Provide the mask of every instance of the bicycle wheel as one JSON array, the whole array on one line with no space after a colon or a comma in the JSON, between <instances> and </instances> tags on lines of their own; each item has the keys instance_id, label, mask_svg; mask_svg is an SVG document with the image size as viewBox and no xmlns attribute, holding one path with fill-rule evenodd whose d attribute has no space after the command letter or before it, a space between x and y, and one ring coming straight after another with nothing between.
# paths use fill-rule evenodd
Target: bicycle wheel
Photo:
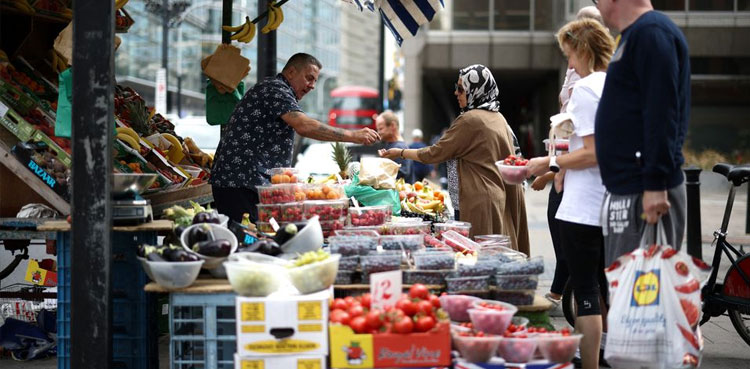
<instances>
[{"instance_id":1,"label":"bicycle wheel","mask_svg":"<svg viewBox=\"0 0 750 369\"><path fill-rule=\"evenodd\" d=\"M573 327L575 327L575 322L577 315L577 308L574 296L573 288L572 284L570 280L568 280L564 288L561 300L562 308L564 316L567 322Z\"/></svg>"},{"instance_id":2,"label":"bicycle wheel","mask_svg":"<svg viewBox=\"0 0 750 369\"><path fill-rule=\"evenodd\" d=\"M750 346L750 314L742 313L737 310L729 307L727 311L731 322L735 329L745 342Z\"/></svg>"},{"instance_id":3,"label":"bicycle wheel","mask_svg":"<svg viewBox=\"0 0 750 369\"><path fill-rule=\"evenodd\" d=\"M734 328L747 344L750 345L750 286L741 277L736 266L732 265L729 269L724 280L723 295L735 297L747 300L747 306L727 307L727 311ZM738 259L736 263L743 271L746 275L750 275L750 254L746 254Z\"/></svg>"}]
</instances>

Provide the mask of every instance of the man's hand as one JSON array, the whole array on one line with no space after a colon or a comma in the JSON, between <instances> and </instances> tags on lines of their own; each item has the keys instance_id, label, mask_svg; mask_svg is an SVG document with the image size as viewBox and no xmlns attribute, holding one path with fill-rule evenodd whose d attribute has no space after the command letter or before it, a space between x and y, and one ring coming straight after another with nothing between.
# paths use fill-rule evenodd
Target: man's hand
<instances>
[{"instance_id":1,"label":"man's hand","mask_svg":"<svg viewBox=\"0 0 750 369\"><path fill-rule=\"evenodd\" d=\"M541 176L549 171L549 157L539 157L530 159L527 165L526 164L527 170L527 178L533 175Z\"/></svg>"},{"instance_id":2,"label":"man's hand","mask_svg":"<svg viewBox=\"0 0 750 369\"><path fill-rule=\"evenodd\" d=\"M396 148L393 148L389 149L382 149L378 150L378 152L379 156L384 158L391 159L391 160L400 158L401 156L402 149Z\"/></svg>"},{"instance_id":3,"label":"man's hand","mask_svg":"<svg viewBox=\"0 0 750 369\"><path fill-rule=\"evenodd\" d=\"M643 208L646 222L650 224L655 224L661 216L667 213L670 207L670 203L669 203L666 190L662 191L643 191Z\"/></svg>"},{"instance_id":4,"label":"man's hand","mask_svg":"<svg viewBox=\"0 0 750 369\"><path fill-rule=\"evenodd\" d=\"M369 128L363 128L354 132L354 138L353 142L366 145L370 145L380 140L379 134L375 131Z\"/></svg>"}]
</instances>

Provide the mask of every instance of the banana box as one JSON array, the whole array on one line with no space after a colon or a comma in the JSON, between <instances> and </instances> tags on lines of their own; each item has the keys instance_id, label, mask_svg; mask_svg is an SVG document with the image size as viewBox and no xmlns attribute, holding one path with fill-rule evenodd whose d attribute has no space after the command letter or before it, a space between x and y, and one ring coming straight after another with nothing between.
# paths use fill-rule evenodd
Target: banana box
<instances>
[{"instance_id":1,"label":"banana box","mask_svg":"<svg viewBox=\"0 0 750 369\"><path fill-rule=\"evenodd\" d=\"M330 289L312 294L292 296L279 294L262 298L242 297L236 297L236 321L237 353L243 357L290 355L328 355L328 319L329 301L332 295Z\"/></svg>"},{"instance_id":2,"label":"banana box","mask_svg":"<svg viewBox=\"0 0 750 369\"><path fill-rule=\"evenodd\" d=\"M293 369L326 369L326 355L295 355L281 356L259 357L244 357L234 354L234 369L274 369L278 368Z\"/></svg>"},{"instance_id":3,"label":"banana box","mask_svg":"<svg viewBox=\"0 0 750 369\"><path fill-rule=\"evenodd\" d=\"M6 104L4 100L0 100L0 125L4 126L8 130L19 139L22 141L27 141L35 133L35 128L24 119L9 106L11 104Z\"/></svg>"},{"instance_id":4,"label":"banana box","mask_svg":"<svg viewBox=\"0 0 750 369\"><path fill-rule=\"evenodd\" d=\"M416 367L421 368L447 366L451 365L451 338L448 324L442 324L434 331L423 333L399 334L388 333L376 334L356 334L349 326L340 324L330 324L329 329L331 367L336 368L397 368Z\"/></svg>"}]
</instances>

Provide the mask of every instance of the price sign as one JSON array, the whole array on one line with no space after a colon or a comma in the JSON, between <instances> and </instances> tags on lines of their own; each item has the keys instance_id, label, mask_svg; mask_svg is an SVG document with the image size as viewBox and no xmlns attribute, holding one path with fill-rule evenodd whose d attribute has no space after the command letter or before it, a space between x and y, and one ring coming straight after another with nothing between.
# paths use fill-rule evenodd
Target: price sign
<instances>
[{"instance_id":1,"label":"price sign","mask_svg":"<svg viewBox=\"0 0 750 369\"><path fill-rule=\"evenodd\" d=\"M400 270L394 271L370 274L370 281L371 303L372 308L384 309L387 306L395 306L401 296L402 290L402 274Z\"/></svg>"},{"instance_id":2,"label":"price sign","mask_svg":"<svg viewBox=\"0 0 750 369\"><path fill-rule=\"evenodd\" d=\"M274 232L278 232L278 231L280 227L276 220L274 218L270 218L269 221L270 224Z\"/></svg>"},{"instance_id":3,"label":"price sign","mask_svg":"<svg viewBox=\"0 0 750 369\"><path fill-rule=\"evenodd\" d=\"M4 103L0 102L0 118L5 116L6 114L9 109Z\"/></svg>"}]
</instances>

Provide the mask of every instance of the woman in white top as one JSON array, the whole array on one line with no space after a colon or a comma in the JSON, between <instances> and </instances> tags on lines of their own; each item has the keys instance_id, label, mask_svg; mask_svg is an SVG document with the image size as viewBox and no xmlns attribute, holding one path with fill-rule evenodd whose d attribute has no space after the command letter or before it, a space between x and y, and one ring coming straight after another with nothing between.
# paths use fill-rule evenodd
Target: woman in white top
<instances>
[{"instance_id":1,"label":"woman in white top","mask_svg":"<svg viewBox=\"0 0 750 369\"><path fill-rule=\"evenodd\" d=\"M576 330L585 334L580 345L583 368L598 368L599 352L602 330L602 312L600 306L600 283L607 283L603 276L603 240L600 217L605 188L602 183L595 155L594 126L596 113L606 77L606 70L614 49L614 41L606 29L598 22L588 19L574 21L564 26L557 35L559 45L568 59L569 67L573 68L582 77L574 86L567 109L574 127L574 132L569 141L569 153L556 157L543 157L531 159L528 165L530 174L541 175L550 170L565 170L563 198L556 214L559 221L562 244L577 304Z\"/></svg>"}]
</instances>

